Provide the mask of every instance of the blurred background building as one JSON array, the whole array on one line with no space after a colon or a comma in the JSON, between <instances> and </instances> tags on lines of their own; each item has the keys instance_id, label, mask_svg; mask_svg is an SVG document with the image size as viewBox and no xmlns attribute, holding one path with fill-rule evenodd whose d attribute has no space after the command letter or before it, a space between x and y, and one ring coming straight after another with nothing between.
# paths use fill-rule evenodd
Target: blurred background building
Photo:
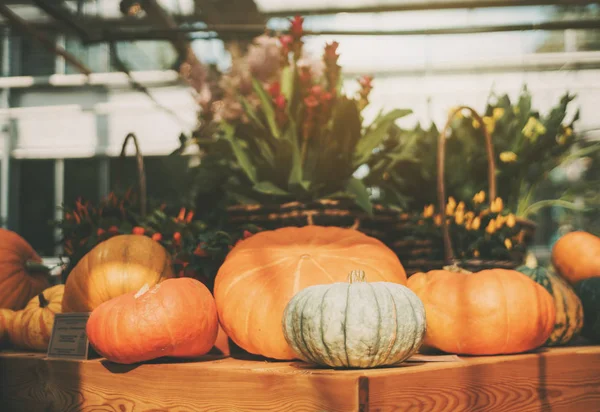
<instances>
[{"instance_id":1,"label":"blurred background building","mask_svg":"<svg viewBox=\"0 0 600 412\"><path fill-rule=\"evenodd\" d=\"M80 195L95 201L107 193L116 176L117 158L126 133L137 133L146 159L150 194L168 196L185 166L178 158L166 157L179 146L179 134L189 134L197 125L197 107L188 87L175 71L180 62L173 38L182 33L189 37L198 60L226 69L231 62L223 41L233 38L249 38L261 33L255 28L265 23L272 29L285 27L286 18L297 13L305 16L305 29L313 32L306 46L317 53L326 41L339 40L342 66L350 89L358 75L367 73L375 76L371 114L382 108L409 107L416 113L402 121L403 125L443 123L450 107L465 103L482 109L493 92L516 97L525 84L532 93L535 107L546 112L567 91L577 95L574 107L580 109L579 131L594 139L600 136L600 120L596 112L600 99L600 5L594 1L536 1L488 0L482 8L477 0L328 0L156 0L166 15L159 26L155 16L130 16L134 2L115 0L25 0L5 1L1 18L0 129L1 133L0 210L3 225L22 234L43 256L57 255L56 234L47 222L62 215L56 205L73 202ZM42 34L49 43L69 53L93 73L88 77L23 30L14 30L15 19ZM540 243L546 242L555 227L542 232ZM227 28L232 23L246 29L239 32Z\"/></svg>"}]
</instances>

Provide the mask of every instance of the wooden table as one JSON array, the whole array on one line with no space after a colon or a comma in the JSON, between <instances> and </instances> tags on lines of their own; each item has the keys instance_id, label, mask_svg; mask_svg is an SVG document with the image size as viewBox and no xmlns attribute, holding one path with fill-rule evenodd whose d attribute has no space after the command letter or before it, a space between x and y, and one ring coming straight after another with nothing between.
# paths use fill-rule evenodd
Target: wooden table
<instances>
[{"instance_id":1,"label":"wooden table","mask_svg":"<svg viewBox=\"0 0 600 412\"><path fill-rule=\"evenodd\" d=\"M117 365L101 359L84 361L47 360L43 354L0 352L0 410L4 412L66 411L261 411L265 410L296 411L490 411L498 412L557 411L579 412L600 411L600 347L583 346L540 350L536 353L487 357L462 357L453 362L410 362L398 367L372 370L331 370L296 362L273 362L217 357L213 356L186 362L154 362L137 365Z\"/></svg>"}]
</instances>

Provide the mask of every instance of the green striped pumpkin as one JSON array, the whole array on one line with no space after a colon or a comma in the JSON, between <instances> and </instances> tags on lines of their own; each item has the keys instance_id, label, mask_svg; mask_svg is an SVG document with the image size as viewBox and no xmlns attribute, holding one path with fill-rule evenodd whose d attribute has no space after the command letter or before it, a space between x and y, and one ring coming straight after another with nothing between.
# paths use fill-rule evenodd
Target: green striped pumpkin
<instances>
[{"instance_id":1,"label":"green striped pumpkin","mask_svg":"<svg viewBox=\"0 0 600 412\"><path fill-rule=\"evenodd\" d=\"M562 278L557 274L552 266L546 269L533 264L528 257L528 262L516 270L526 275L545 288L553 297L556 309L556 318L554 330L546 342L545 346L557 346L564 345L570 341L580 333L583 327L584 317L583 306L581 301L571 286Z\"/></svg>"}]
</instances>

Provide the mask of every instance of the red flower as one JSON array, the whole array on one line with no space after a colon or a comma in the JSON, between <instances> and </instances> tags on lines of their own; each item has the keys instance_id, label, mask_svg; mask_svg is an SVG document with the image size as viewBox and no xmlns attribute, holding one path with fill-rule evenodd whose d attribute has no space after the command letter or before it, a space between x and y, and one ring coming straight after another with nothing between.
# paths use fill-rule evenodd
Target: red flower
<instances>
[{"instance_id":1,"label":"red flower","mask_svg":"<svg viewBox=\"0 0 600 412\"><path fill-rule=\"evenodd\" d=\"M324 60L327 66L332 65L330 66L336 65L339 57L339 53L338 55L337 51L339 44L339 43L335 41L326 44L324 50Z\"/></svg>"},{"instance_id":2,"label":"red flower","mask_svg":"<svg viewBox=\"0 0 600 412\"><path fill-rule=\"evenodd\" d=\"M246 239L253 236L254 234L251 232L247 230L244 230L243 233L243 238Z\"/></svg>"},{"instance_id":3,"label":"red flower","mask_svg":"<svg viewBox=\"0 0 600 412\"><path fill-rule=\"evenodd\" d=\"M282 48L281 53L285 56L287 56L291 50L291 47L294 41L293 37L289 35L283 35L279 38Z\"/></svg>"},{"instance_id":4,"label":"red flower","mask_svg":"<svg viewBox=\"0 0 600 412\"><path fill-rule=\"evenodd\" d=\"M145 229L143 227L137 226L133 228L132 233L135 235L144 235L145 231Z\"/></svg>"},{"instance_id":5,"label":"red flower","mask_svg":"<svg viewBox=\"0 0 600 412\"><path fill-rule=\"evenodd\" d=\"M286 104L286 100L284 96L282 95L278 95L274 100L274 101L276 108L281 110L285 109Z\"/></svg>"},{"instance_id":6,"label":"red flower","mask_svg":"<svg viewBox=\"0 0 600 412\"><path fill-rule=\"evenodd\" d=\"M319 98L323 91L323 88L319 85L314 85L311 89L310 91L312 95L313 95L317 98Z\"/></svg>"},{"instance_id":7,"label":"red flower","mask_svg":"<svg viewBox=\"0 0 600 412\"><path fill-rule=\"evenodd\" d=\"M268 91L271 96L271 97L275 98L279 96L280 96L281 90L281 86L279 82L278 81L274 81L276 82L271 83L268 88Z\"/></svg>"},{"instance_id":8,"label":"red flower","mask_svg":"<svg viewBox=\"0 0 600 412\"><path fill-rule=\"evenodd\" d=\"M183 221L185 216L186 209L185 208L181 208L177 217L177 221Z\"/></svg>"},{"instance_id":9,"label":"red flower","mask_svg":"<svg viewBox=\"0 0 600 412\"><path fill-rule=\"evenodd\" d=\"M97 237L100 237L104 235L105 234L105 230L101 228L98 228L96 233Z\"/></svg>"},{"instance_id":10,"label":"red flower","mask_svg":"<svg viewBox=\"0 0 600 412\"><path fill-rule=\"evenodd\" d=\"M158 232L157 232L153 234L151 238L153 239L151 240L157 241L157 242L161 240L162 238L162 234Z\"/></svg>"},{"instance_id":11,"label":"red flower","mask_svg":"<svg viewBox=\"0 0 600 412\"><path fill-rule=\"evenodd\" d=\"M188 212L185 219L186 223L190 223L192 221L194 214L194 212L192 211L188 211Z\"/></svg>"},{"instance_id":12,"label":"red flower","mask_svg":"<svg viewBox=\"0 0 600 412\"><path fill-rule=\"evenodd\" d=\"M176 231L173 235L173 242L177 245L179 245L181 242L181 237L182 239L181 233L177 232Z\"/></svg>"},{"instance_id":13,"label":"red flower","mask_svg":"<svg viewBox=\"0 0 600 412\"><path fill-rule=\"evenodd\" d=\"M290 28L290 32L293 37L293 38L297 40L301 38L304 32L303 29L303 24L304 20L303 17L299 16L295 16L292 20L290 20L291 25Z\"/></svg>"},{"instance_id":14,"label":"red flower","mask_svg":"<svg viewBox=\"0 0 600 412\"><path fill-rule=\"evenodd\" d=\"M307 97L304 100L305 105L310 109L314 108L314 107L318 106L319 102L315 96L311 94Z\"/></svg>"},{"instance_id":15,"label":"red flower","mask_svg":"<svg viewBox=\"0 0 600 412\"><path fill-rule=\"evenodd\" d=\"M326 92L321 95L321 101L324 102L328 102L333 99L333 97L332 93L328 92Z\"/></svg>"},{"instance_id":16,"label":"red flower","mask_svg":"<svg viewBox=\"0 0 600 412\"><path fill-rule=\"evenodd\" d=\"M118 227L113 225L114 226L112 226L108 229L109 233L113 234L117 234L119 232L119 228Z\"/></svg>"},{"instance_id":17,"label":"red flower","mask_svg":"<svg viewBox=\"0 0 600 412\"><path fill-rule=\"evenodd\" d=\"M203 249L203 246L206 244L203 242L201 242L196 248L193 252L194 255L201 257L205 257L209 256L207 252Z\"/></svg>"}]
</instances>

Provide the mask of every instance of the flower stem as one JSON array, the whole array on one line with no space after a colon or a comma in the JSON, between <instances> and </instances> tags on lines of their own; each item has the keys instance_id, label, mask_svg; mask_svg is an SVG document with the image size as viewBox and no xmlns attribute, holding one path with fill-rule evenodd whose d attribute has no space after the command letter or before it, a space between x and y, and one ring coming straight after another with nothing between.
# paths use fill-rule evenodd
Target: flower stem
<instances>
[{"instance_id":1,"label":"flower stem","mask_svg":"<svg viewBox=\"0 0 600 412\"><path fill-rule=\"evenodd\" d=\"M365 272L362 270L352 270L348 276L348 282L350 283L361 282L365 282Z\"/></svg>"},{"instance_id":2,"label":"flower stem","mask_svg":"<svg viewBox=\"0 0 600 412\"><path fill-rule=\"evenodd\" d=\"M39 262L33 261L34 260L29 260L25 262L25 270L28 272L43 272L47 273L50 272L50 268Z\"/></svg>"},{"instance_id":3,"label":"flower stem","mask_svg":"<svg viewBox=\"0 0 600 412\"><path fill-rule=\"evenodd\" d=\"M48 307L49 302L41 292L38 296L40 308L45 308L47 305Z\"/></svg>"}]
</instances>

